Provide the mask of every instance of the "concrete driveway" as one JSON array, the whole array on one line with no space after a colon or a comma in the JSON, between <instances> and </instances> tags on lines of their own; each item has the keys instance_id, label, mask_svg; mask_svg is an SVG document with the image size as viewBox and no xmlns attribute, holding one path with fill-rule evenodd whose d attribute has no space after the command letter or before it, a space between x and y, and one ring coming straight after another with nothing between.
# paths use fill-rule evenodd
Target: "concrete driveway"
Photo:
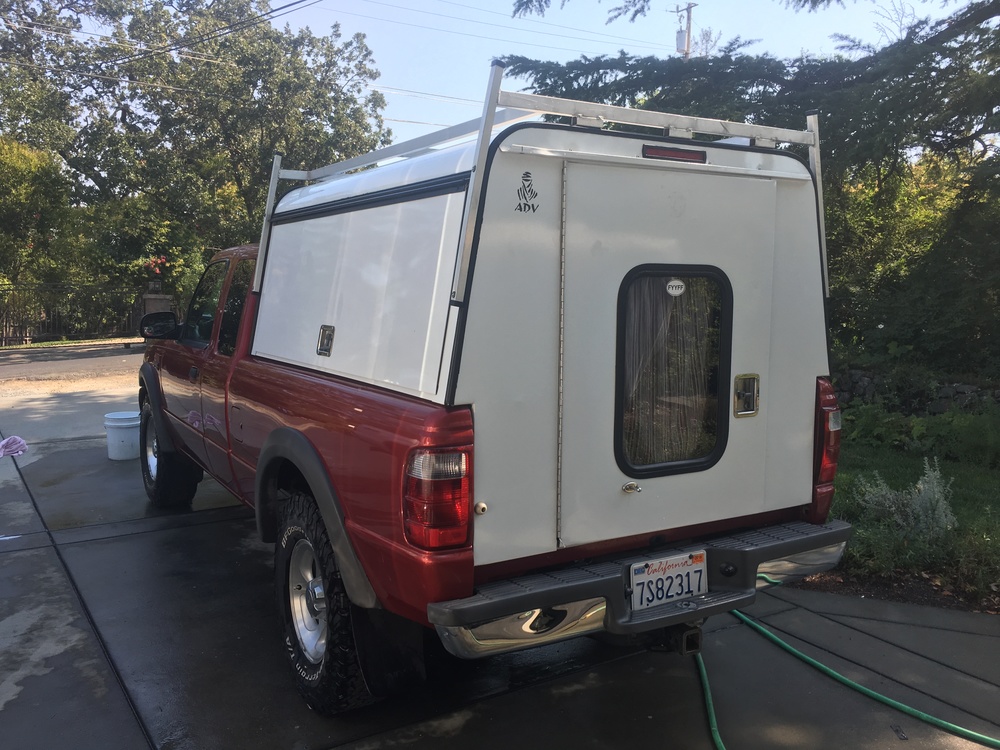
<instances>
[{"instance_id":1,"label":"concrete driveway","mask_svg":"<svg viewBox=\"0 0 1000 750\"><path fill-rule=\"evenodd\" d=\"M475 663L441 663L424 690L338 719L313 715L295 693L280 644L273 602L271 546L256 541L252 515L210 480L202 484L191 512L166 514L147 505L137 462L108 460L102 414L135 409L135 377L106 375L58 385L4 378L4 352L0 352L0 434L25 437L30 451L18 459L0 458L0 748L211 749L587 747L598 748L712 748L702 689L693 659L670 654L618 650L587 639ZM865 686L960 726L1000 738L1000 619L988 616L777 588L762 593L747 613L796 647ZM722 738L730 750L758 748L967 748L978 747L852 691L782 651L730 615L706 622L703 651Z\"/></svg>"}]
</instances>

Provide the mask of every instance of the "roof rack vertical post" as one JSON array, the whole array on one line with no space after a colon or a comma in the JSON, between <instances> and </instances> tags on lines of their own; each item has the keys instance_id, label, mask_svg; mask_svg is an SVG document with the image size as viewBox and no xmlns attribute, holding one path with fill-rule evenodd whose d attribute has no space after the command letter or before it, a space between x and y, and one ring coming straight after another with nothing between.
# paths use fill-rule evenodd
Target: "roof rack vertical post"
<instances>
[{"instance_id":1,"label":"roof rack vertical post","mask_svg":"<svg viewBox=\"0 0 1000 750\"><path fill-rule=\"evenodd\" d=\"M816 181L818 204L818 215L820 238L820 246L825 297L830 298L829 268L825 228L825 214L820 149L819 122L819 110L813 110L806 113L807 123L807 131L813 135L813 142L809 147L809 159L810 167Z\"/></svg>"},{"instance_id":2,"label":"roof rack vertical post","mask_svg":"<svg viewBox=\"0 0 1000 750\"><path fill-rule=\"evenodd\" d=\"M274 153L272 167L265 207L265 211L259 244L258 259L255 269L255 275L252 290L259 293L261 287L268 246L269 237L271 228L271 221L274 207L278 182L280 178L282 153Z\"/></svg>"},{"instance_id":3,"label":"roof rack vertical post","mask_svg":"<svg viewBox=\"0 0 1000 750\"><path fill-rule=\"evenodd\" d=\"M499 98L500 86L505 66L498 61L494 61L491 70L490 79L479 130L475 152L475 161L466 198L457 267L452 289L452 300L460 302L465 300L472 243L477 225L480 197L484 181L487 156Z\"/></svg>"}]
</instances>

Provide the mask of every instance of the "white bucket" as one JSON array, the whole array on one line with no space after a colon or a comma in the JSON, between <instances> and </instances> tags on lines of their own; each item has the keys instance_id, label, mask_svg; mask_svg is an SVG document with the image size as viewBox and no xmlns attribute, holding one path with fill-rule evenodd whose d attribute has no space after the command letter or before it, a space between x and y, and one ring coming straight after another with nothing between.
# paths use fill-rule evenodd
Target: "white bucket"
<instances>
[{"instance_id":1,"label":"white bucket","mask_svg":"<svg viewBox=\"0 0 1000 750\"><path fill-rule=\"evenodd\" d=\"M140 412L112 412L104 415L104 425L107 435L107 446L109 460L131 460L139 458L139 434Z\"/></svg>"}]
</instances>

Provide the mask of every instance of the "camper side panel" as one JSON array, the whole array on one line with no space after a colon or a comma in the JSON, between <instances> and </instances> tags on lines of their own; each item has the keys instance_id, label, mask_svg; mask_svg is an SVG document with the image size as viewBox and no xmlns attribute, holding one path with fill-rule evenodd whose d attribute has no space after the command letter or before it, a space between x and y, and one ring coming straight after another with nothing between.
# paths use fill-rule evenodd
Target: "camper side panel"
<instances>
[{"instance_id":1,"label":"camper side panel","mask_svg":"<svg viewBox=\"0 0 1000 750\"><path fill-rule=\"evenodd\" d=\"M439 379L465 192L455 193L281 223L279 215L273 228L262 285L260 309L253 345L254 355L376 384L437 401L444 400Z\"/></svg>"},{"instance_id":2,"label":"camper side panel","mask_svg":"<svg viewBox=\"0 0 1000 750\"><path fill-rule=\"evenodd\" d=\"M560 296L560 245L562 180L560 160L498 154L490 167L482 225L468 301L468 311L455 404L473 403L476 434L475 500L486 504L489 512L475 518L475 564L479 565L551 551L555 548L557 501L558 391Z\"/></svg>"},{"instance_id":3,"label":"camper side panel","mask_svg":"<svg viewBox=\"0 0 1000 750\"><path fill-rule=\"evenodd\" d=\"M781 182L778 187L775 222L776 229L773 274L773 299L770 324L772 341L778 344L771 347L769 361L770 383L768 401L766 405L768 422L766 478L768 510L802 504L802 487L811 485L813 468L810 460L790 460L792 456L810 455L814 440L815 378L829 374L821 263L815 187L812 182Z\"/></svg>"}]
</instances>

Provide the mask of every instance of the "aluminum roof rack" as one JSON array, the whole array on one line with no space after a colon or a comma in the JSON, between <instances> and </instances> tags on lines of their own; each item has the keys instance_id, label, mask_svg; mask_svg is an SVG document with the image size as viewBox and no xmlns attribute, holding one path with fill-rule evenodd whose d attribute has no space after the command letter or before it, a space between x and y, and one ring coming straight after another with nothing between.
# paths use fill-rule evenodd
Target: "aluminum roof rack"
<instances>
[{"instance_id":1,"label":"aluminum roof rack","mask_svg":"<svg viewBox=\"0 0 1000 750\"><path fill-rule=\"evenodd\" d=\"M462 232L461 267L455 279L452 299L464 301L469 259L490 139L495 127L546 115L570 117L575 124L600 128L609 123L646 127L674 137L714 136L721 138L748 138L753 145L772 148L780 144L794 144L808 146L809 164L818 188L821 248L826 292L829 297L818 125L818 112L807 113L807 128L803 131L615 106L526 93L503 91L500 86L504 68L503 63L493 62L482 117L340 162L311 170L281 170L281 155L275 153L260 243L261 252L266 254L278 180L314 181L376 166L384 162L410 158L427 153L453 142L477 136L474 168L467 196ZM259 275L264 263L258 263ZM259 290L259 278L253 287Z\"/></svg>"}]
</instances>

